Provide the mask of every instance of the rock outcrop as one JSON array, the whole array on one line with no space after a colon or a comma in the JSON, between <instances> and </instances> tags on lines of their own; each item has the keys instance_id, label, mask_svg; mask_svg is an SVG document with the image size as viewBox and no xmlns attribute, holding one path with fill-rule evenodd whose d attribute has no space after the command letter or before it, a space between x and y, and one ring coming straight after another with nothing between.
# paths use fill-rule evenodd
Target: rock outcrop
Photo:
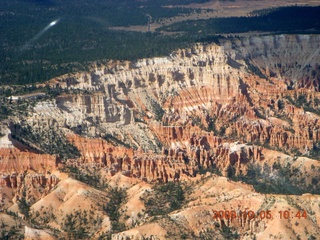
<instances>
[{"instance_id":1,"label":"rock outcrop","mask_svg":"<svg viewBox=\"0 0 320 240\"><path fill-rule=\"evenodd\" d=\"M267 193L271 191L268 187L274 183L293 191L298 189L318 193L320 162L313 159L319 157L320 122L319 55L320 37L316 35L281 35L224 39L218 44L197 44L190 48L178 50L167 57L137 60L133 62L112 61L105 65L93 65L90 71L61 76L46 83L60 93L55 98L38 101L27 116L13 117L1 126L0 153L0 184L2 209L9 209L11 202L14 212L19 212L23 201L35 211L37 221L42 221L66 235L67 230L66 219L74 217L69 207L77 204L77 217L87 216L88 212L82 214L80 205L88 200L92 206L85 205L86 209L99 211L99 221L92 218L92 236L102 236L104 231L108 232L115 220L103 211L109 208L99 205L98 200L105 201L106 193L101 199L97 196L103 193L73 179L63 179L58 175L63 171L89 184L93 182L102 189L106 186L100 183L108 179L110 185L121 186L121 181L131 181L124 184L130 187L133 181L138 186L132 187L129 201L139 204L138 213L122 206L131 229L112 236L113 240L146 236L151 239L157 238L147 230L152 226L160 230L163 237L171 226L178 239L183 228L193 236L204 237L213 233L219 237L225 228L236 229L241 236L257 236L263 239L279 232L270 227L281 223L276 218L260 219L237 218L212 221L212 210L258 211L271 209L275 214L290 207L296 211L306 206L309 214L319 210L315 202L319 201L318 196L300 196L293 200L284 196L262 195L255 192L252 187L240 182L233 182L227 178L242 179L248 176L254 187L262 185ZM142 190L150 193L149 183L165 183L170 182L192 183L189 199L184 208L172 213L150 226L149 216L141 210L145 209ZM319 217L310 216L307 220L308 232L319 233ZM31 238L38 234L48 236L52 233L26 228L26 237ZM25 135L11 137L11 133L7 128L12 125L11 130ZM289 227L307 237L296 224ZM47 209L42 209L42 203L52 210L49 218ZM67 159L59 158L59 150L67 155ZM205 172L214 172L221 175L208 174L204 177ZM140 193L135 195L135 188L140 188ZM64 213L58 213L63 206ZM61 140L64 144L55 144ZM61 216L55 221L55 215ZM47 203L53 201L52 207Z\"/></svg>"},{"instance_id":2,"label":"rock outcrop","mask_svg":"<svg viewBox=\"0 0 320 240\"><path fill-rule=\"evenodd\" d=\"M140 145L135 140L126 138L126 125L132 124L136 121L145 123L148 130L152 119L162 120L165 125L185 125L194 115L196 123L199 119L204 127L208 127L210 118L216 118L217 130L224 128L229 135L233 134L244 141L266 143L273 147L289 149L296 148L303 152L305 148L311 149L318 138L319 127L317 117L294 105L287 99L303 95L312 106L307 110L317 111L319 95L317 83L319 79L317 63L319 59L318 48L318 36L297 35L293 36L283 35L278 36L252 37L220 41L220 45L212 44L196 45L190 49L178 50L166 58L145 59L134 62L111 62L105 66L95 66L91 73L80 73L72 76L57 78L50 82L51 86L72 91L78 90L91 92L90 94L62 95L56 99L56 108L52 108L52 116L59 121L61 126L67 126L95 137L106 132L121 136L133 145ZM122 130L113 129L108 132L111 127L118 127Z\"/></svg>"},{"instance_id":3,"label":"rock outcrop","mask_svg":"<svg viewBox=\"0 0 320 240\"><path fill-rule=\"evenodd\" d=\"M318 149L319 133L320 127L318 117L320 95L317 84L319 79L317 63L319 59L319 36L312 35L281 35L227 39L221 40L219 44L197 44L188 49L177 50L168 57L138 60L134 62L122 61L113 61L105 65L93 66L91 71L64 76L51 80L48 84L52 87L64 92L52 101L39 102L25 121L32 127L60 128L69 134L70 132L92 138L102 138L108 141L71 136L71 142L80 149L82 155L78 161L68 161L75 165L101 164L111 175L118 172L152 181L156 180L164 182L185 176L195 176L200 169L217 168L225 174L230 167L235 167L237 174L246 173L246 164L251 161L261 162L265 159L264 148L280 150L290 154L298 153L313 157Z\"/></svg>"},{"instance_id":4,"label":"rock outcrop","mask_svg":"<svg viewBox=\"0 0 320 240\"><path fill-rule=\"evenodd\" d=\"M60 161L60 159L56 156L51 155L47 154L38 154L30 152L24 152L19 150L15 148L0 148L0 173L8 173L15 172L22 173L26 171L34 171L40 173L45 173L49 171L52 171L56 169Z\"/></svg>"}]
</instances>

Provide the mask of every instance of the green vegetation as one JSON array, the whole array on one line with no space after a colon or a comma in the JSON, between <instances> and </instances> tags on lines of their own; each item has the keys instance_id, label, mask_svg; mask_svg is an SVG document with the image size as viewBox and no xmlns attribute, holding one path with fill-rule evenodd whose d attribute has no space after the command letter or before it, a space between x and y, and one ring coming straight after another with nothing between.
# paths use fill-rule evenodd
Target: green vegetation
<instances>
[{"instance_id":1,"label":"green vegetation","mask_svg":"<svg viewBox=\"0 0 320 240\"><path fill-rule=\"evenodd\" d=\"M47 128L39 127L38 129L34 129L29 125L25 123L14 123L10 125L11 133L12 138L18 141L23 144L31 150L41 153L53 154L57 154L61 159L76 158L80 156L80 152L75 146L71 144L61 131L57 128L51 127Z\"/></svg>"},{"instance_id":2,"label":"green vegetation","mask_svg":"<svg viewBox=\"0 0 320 240\"><path fill-rule=\"evenodd\" d=\"M33 225L33 226L37 227L41 226L42 227L49 227L48 223L49 224L52 221L56 220L56 217L53 212L53 208L50 204L50 208L46 207L46 208L44 211L42 206L41 211L42 209L41 213L37 210L36 212L32 211L30 215L30 221Z\"/></svg>"},{"instance_id":3,"label":"green vegetation","mask_svg":"<svg viewBox=\"0 0 320 240\"><path fill-rule=\"evenodd\" d=\"M0 121L10 118L8 117L13 115L17 116L21 115L22 116L26 116L28 113L28 109L29 105L26 101L22 100L19 100L15 102L11 101L13 100L8 99L5 97L0 95Z\"/></svg>"},{"instance_id":4,"label":"green vegetation","mask_svg":"<svg viewBox=\"0 0 320 240\"><path fill-rule=\"evenodd\" d=\"M111 143L115 146L123 146L127 148L131 148L131 146L130 145L126 143L114 136L110 134L106 134L104 138L107 142ZM132 146L132 148L137 148L134 146Z\"/></svg>"},{"instance_id":5,"label":"green vegetation","mask_svg":"<svg viewBox=\"0 0 320 240\"><path fill-rule=\"evenodd\" d=\"M92 211L86 211L88 210L80 211L82 210L78 210L73 213L69 214L68 214L63 218L62 229L63 231L67 233L68 237L68 239L87 239L91 237L94 232L94 230L97 230L97 225L98 227L102 223L102 219L101 216L97 215Z\"/></svg>"},{"instance_id":6,"label":"green vegetation","mask_svg":"<svg viewBox=\"0 0 320 240\"><path fill-rule=\"evenodd\" d=\"M11 227L4 223L2 219L0 225L0 239L13 239L11 240L16 239L14 240L19 239L20 240L24 239L24 236L20 228L22 227L21 222L19 222L19 225L21 226L11 226Z\"/></svg>"},{"instance_id":7,"label":"green vegetation","mask_svg":"<svg viewBox=\"0 0 320 240\"><path fill-rule=\"evenodd\" d=\"M169 182L162 185L153 185L153 193L145 194L142 199L146 207L146 212L152 216L160 215L164 215L177 209L181 208L183 202L185 198L184 195L184 191L180 183Z\"/></svg>"},{"instance_id":8,"label":"green vegetation","mask_svg":"<svg viewBox=\"0 0 320 240\"><path fill-rule=\"evenodd\" d=\"M100 171L95 169L91 169L88 167L87 167L84 169L79 169L78 167L70 166L65 166L65 168L61 170L68 173L74 178L79 181L83 182L93 187L98 189L103 190L107 187L107 184L102 177Z\"/></svg>"},{"instance_id":9,"label":"green vegetation","mask_svg":"<svg viewBox=\"0 0 320 240\"><path fill-rule=\"evenodd\" d=\"M301 33L312 32L319 32L319 15L320 7L295 7L278 9L253 17L231 18L221 18L205 20L193 20L175 23L161 28L154 33L146 32L134 32L113 30L117 26L143 25L147 31L148 14L152 16L152 23L159 22L164 18L173 18L182 14L188 14L201 11L199 9L183 8L176 6L194 2L201 3L208 0L171 0L159 1L149 0L145 1L129 0L114 1L110 0L103 1L95 0L89 2L85 0L57 1L52 2L40 1L14 1L4 0L0 7L1 17L0 30L2 34L0 42L0 55L5 57L0 58L0 84L21 84L41 82L63 74L78 71L87 70L89 64L93 61L110 59L131 60L142 58L167 55L175 49L185 47L194 42L218 42L217 34L225 34L252 31L259 31L289 33L297 32ZM58 23L38 38L34 39L37 34L51 22L60 18ZM161 31L176 33L174 34L163 35ZM253 72L258 70L251 66ZM164 7L171 4L172 8Z\"/></svg>"},{"instance_id":10,"label":"green vegetation","mask_svg":"<svg viewBox=\"0 0 320 240\"><path fill-rule=\"evenodd\" d=\"M259 68L251 63L252 61L253 60L249 59L246 58L245 60L246 64L248 67L248 69L247 70L252 73L260 77L260 78L267 79L267 77L263 74Z\"/></svg>"},{"instance_id":11,"label":"green vegetation","mask_svg":"<svg viewBox=\"0 0 320 240\"><path fill-rule=\"evenodd\" d=\"M207 121L208 125L207 131L210 132L214 132L215 135L217 135L217 133L218 133L215 125L217 120L217 117L215 116L213 117L209 117Z\"/></svg>"},{"instance_id":12,"label":"green vegetation","mask_svg":"<svg viewBox=\"0 0 320 240\"><path fill-rule=\"evenodd\" d=\"M320 147L319 143L314 143L312 149L311 148L309 157L315 159L320 160Z\"/></svg>"},{"instance_id":13,"label":"green vegetation","mask_svg":"<svg viewBox=\"0 0 320 240\"><path fill-rule=\"evenodd\" d=\"M299 172L299 169L293 167L288 163L283 167L279 162L275 162L272 169L266 164L262 168L259 164L250 163L248 166L248 171L246 175L235 176L235 170L231 166L228 170L228 177L235 181L242 181L248 184L253 185L256 191L265 194L292 194L299 195L305 193L320 194L320 188L316 185L306 185L305 181L303 177ZM319 178L314 178L312 182L316 182L320 181ZM273 173L274 177L270 178L270 173Z\"/></svg>"},{"instance_id":14,"label":"green vegetation","mask_svg":"<svg viewBox=\"0 0 320 240\"><path fill-rule=\"evenodd\" d=\"M258 118L265 119L266 119L266 116L261 113L264 109L263 108L259 108L259 109L254 108L253 110L255 113L255 114Z\"/></svg>"},{"instance_id":15,"label":"green vegetation","mask_svg":"<svg viewBox=\"0 0 320 240\"><path fill-rule=\"evenodd\" d=\"M284 101L280 99L277 101L278 110L279 109L280 110L284 109L285 105Z\"/></svg>"},{"instance_id":16,"label":"green vegetation","mask_svg":"<svg viewBox=\"0 0 320 240\"><path fill-rule=\"evenodd\" d=\"M182 44L190 41L188 37L181 37L172 42L172 37L166 37L158 34L118 31L110 29L111 27L120 26L144 25L147 31L148 14L152 15L152 22L157 22L161 18L167 18L176 16L180 14L189 14L195 10L178 7L168 8L163 6L167 4L174 5L191 2L204 2L195 0L142 1L126 0L114 1L110 0L104 1L95 0L91 1L83 0L77 1L73 0L69 1L57 2L50 4L37 4L37 2L4 0L0 7L1 17L0 31L3 33L0 42L0 55L6 57L0 58L0 83L13 84L21 84L39 82L70 72L86 70L89 62L104 59L134 59L166 54ZM51 22L60 18L58 23L37 39L33 38Z\"/></svg>"},{"instance_id":17,"label":"green vegetation","mask_svg":"<svg viewBox=\"0 0 320 240\"><path fill-rule=\"evenodd\" d=\"M220 231L222 236L225 238L223 239L240 239L240 237L236 230L224 225L222 226L222 230Z\"/></svg>"},{"instance_id":18,"label":"green vegetation","mask_svg":"<svg viewBox=\"0 0 320 240\"><path fill-rule=\"evenodd\" d=\"M10 115L12 114L12 111L7 107L2 105L1 107L0 105L0 121L5 119Z\"/></svg>"},{"instance_id":19,"label":"green vegetation","mask_svg":"<svg viewBox=\"0 0 320 240\"><path fill-rule=\"evenodd\" d=\"M226 137L226 129L231 125L229 124L233 122L236 120L237 116L227 121L219 119L216 115L212 115L214 116L208 116L206 120L207 127L204 127L202 123L198 124L199 127L204 130L209 132L213 132L216 136L225 137ZM198 121L194 121L194 118L191 120L193 120L192 123L196 123ZM221 125L219 126L221 127L217 127L217 124ZM197 120L198 118L197 116L195 119ZM221 124L221 121L223 121L223 124ZM231 137L230 135L229 137Z\"/></svg>"},{"instance_id":20,"label":"green vegetation","mask_svg":"<svg viewBox=\"0 0 320 240\"><path fill-rule=\"evenodd\" d=\"M151 103L153 113L154 111L155 116L155 120L160 121L162 121L163 116L165 113L165 112L159 103L154 100L155 99L149 98L149 99Z\"/></svg>"},{"instance_id":21,"label":"green vegetation","mask_svg":"<svg viewBox=\"0 0 320 240\"><path fill-rule=\"evenodd\" d=\"M127 200L127 193L125 189L122 189L117 187L113 188L109 187L108 190L108 196L110 200L103 208L106 213L109 217L112 225L112 233L115 233L120 232L125 230L125 224L120 221L120 215L121 217L120 209L121 205L123 205Z\"/></svg>"},{"instance_id":22,"label":"green vegetation","mask_svg":"<svg viewBox=\"0 0 320 240\"><path fill-rule=\"evenodd\" d=\"M30 204L27 202L26 197L26 192L25 185L22 192L22 195L18 201L17 202L19 210L26 218L27 220L30 216Z\"/></svg>"},{"instance_id":23,"label":"green vegetation","mask_svg":"<svg viewBox=\"0 0 320 240\"><path fill-rule=\"evenodd\" d=\"M302 94L298 95L296 93L293 97L293 99L290 95L284 97L293 105L297 107L302 108L306 111L307 111L320 115L320 99L317 98L311 99L308 101L306 95Z\"/></svg>"},{"instance_id":24,"label":"green vegetation","mask_svg":"<svg viewBox=\"0 0 320 240\"><path fill-rule=\"evenodd\" d=\"M282 7L284 8L279 8L269 12L269 13L258 16L250 17L241 17L219 18L204 20L191 20L179 23L175 23L169 26L163 27L158 30L177 32L183 31L191 34L195 34L200 32L209 36L214 34L235 33L239 33L255 31L290 33L295 33L312 29L317 32L320 32L319 23L319 17L320 7Z\"/></svg>"},{"instance_id":25,"label":"green vegetation","mask_svg":"<svg viewBox=\"0 0 320 240\"><path fill-rule=\"evenodd\" d=\"M213 166L212 166L208 168L204 168L200 163L198 166L199 170L199 174L204 175L208 172L211 173L221 176L222 176L222 174L220 170L216 165L214 162Z\"/></svg>"},{"instance_id":26,"label":"green vegetation","mask_svg":"<svg viewBox=\"0 0 320 240\"><path fill-rule=\"evenodd\" d=\"M33 85L26 85L20 86L14 85L12 86L0 87L0 121L8 119L11 116L27 116L34 106L40 101L50 100L64 92L67 93L69 92L74 93L78 93L74 90L62 89L58 87L53 89L48 86L42 87L37 87ZM39 92L39 96L34 97L30 98L21 98L17 100L13 100L9 97L14 96L22 96L28 94L35 94ZM83 92L86 93L85 89ZM45 95L40 95L40 93L43 94Z\"/></svg>"},{"instance_id":27,"label":"green vegetation","mask_svg":"<svg viewBox=\"0 0 320 240\"><path fill-rule=\"evenodd\" d=\"M207 240L212 240L214 235L216 238L217 240L218 238L218 236L216 231L211 229L205 229L205 231L200 231L199 233L199 237L196 239ZM216 225L217 229L220 226L217 222Z\"/></svg>"}]
</instances>

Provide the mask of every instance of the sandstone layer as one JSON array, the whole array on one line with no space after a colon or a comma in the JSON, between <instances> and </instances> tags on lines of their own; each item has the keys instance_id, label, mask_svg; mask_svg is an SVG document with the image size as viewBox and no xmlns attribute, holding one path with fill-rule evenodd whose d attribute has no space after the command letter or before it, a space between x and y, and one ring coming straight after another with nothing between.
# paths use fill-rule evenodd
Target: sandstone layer
<instances>
[{"instance_id":1,"label":"sandstone layer","mask_svg":"<svg viewBox=\"0 0 320 240\"><path fill-rule=\"evenodd\" d=\"M169 236L205 237L214 234L219 238L224 236L226 227L238 233L244 240L255 236L260 240L272 236L289 238L319 236L319 208L316 204L319 200L319 146L320 80L319 61L320 37L316 35L277 35L269 36L223 39L218 43L197 44L187 49L178 50L166 57L139 60L132 62L111 61L103 65L98 63L92 66L90 71L62 76L51 80L46 85L59 94L55 97L36 101L26 116L13 117L1 125L0 152L0 190L1 209L15 213L24 218L28 217L27 211L35 221L26 220L25 228L19 228L26 238L56 236L69 237L73 225L83 231L89 231L91 237L105 236L115 229L121 228L121 232L108 236L114 239L141 238L164 239ZM146 213L146 205L143 199L153 191L152 183L164 184L173 182L191 186L182 208L155 219ZM230 220L212 219L212 211L238 209L242 211L249 209L256 213L266 209L273 213L273 217L268 219L242 219ZM118 209L122 214L115 223L113 212L105 213L106 202L110 202L106 185L125 189L129 197ZM301 196L267 195L258 193L242 180L254 185L255 189L272 192L269 187L274 185L291 193L307 193ZM295 212L305 210L309 215L303 219L280 219L275 217L278 212L288 210ZM70 223L74 221L81 223L85 218L87 223L86 229ZM122 230L120 223L124 223L127 230ZM44 226L41 232L36 226ZM169 231L171 222L174 230ZM151 229L158 229L157 235ZM7 216L0 217L9 221Z\"/></svg>"}]
</instances>

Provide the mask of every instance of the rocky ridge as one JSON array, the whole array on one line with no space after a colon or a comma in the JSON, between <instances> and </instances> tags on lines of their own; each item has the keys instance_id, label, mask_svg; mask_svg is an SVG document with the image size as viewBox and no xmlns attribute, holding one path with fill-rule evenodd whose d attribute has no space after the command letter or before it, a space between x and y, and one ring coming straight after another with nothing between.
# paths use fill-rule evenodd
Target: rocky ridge
<instances>
[{"instance_id":1,"label":"rocky ridge","mask_svg":"<svg viewBox=\"0 0 320 240\"><path fill-rule=\"evenodd\" d=\"M247 172L246 163L265 160L265 147L291 154L295 151L306 156L312 156L311 152L318 149L319 133L318 115L292 103L302 95L314 113L318 110L318 102L320 98L317 88L319 55L315 53L319 50L318 36L306 35L281 35L221 40L220 44L198 44L189 49L179 50L164 58L143 59L133 62L110 62L106 65L95 65L91 72L65 76L49 81L49 85L64 92L52 101L39 102L24 121L33 129L45 126L49 128L58 128L88 137L101 137L111 144L136 149L130 156L119 157L103 147L94 154L82 147L79 163L97 162L97 158L111 172L123 171L129 176L165 182L186 176L195 176L201 167L205 169L216 167L226 175L229 168L235 168L236 175ZM148 151L157 152L158 156L148 157ZM72 141L78 148L81 141L73 139ZM125 161L126 167L122 166L124 158L131 159ZM120 167L113 167L117 161ZM141 154L143 150L147 155ZM177 163L172 166L172 161Z\"/></svg>"},{"instance_id":2,"label":"rocky ridge","mask_svg":"<svg viewBox=\"0 0 320 240\"><path fill-rule=\"evenodd\" d=\"M138 60L134 62L110 62L106 65L96 64L91 71L63 76L52 80L46 84L61 93L52 100L39 101L24 119L14 117L11 124L3 125L6 133L0 140L0 163L1 177L0 186L4 192L14 188L14 193L2 197L2 208L7 210L10 205L9 197L17 204L27 188L26 201L36 207L40 199L54 191L60 181L65 186L66 177L57 172L79 169L79 172L69 172L74 178L89 177L88 173L98 172L101 179L113 179L119 175L152 183L195 181L206 171L215 172L223 176L239 180L254 173L257 178L284 184L289 181L288 191L296 189L318 193L320 161L313 159L319 157L319 109L320 105L319 80L319 35L276 35L270 36L224 39L218 43L198 44L188 49L177 50L168 57ZM29 135L44 139L49 130L66 136L44 141L45 145L36 143L27 138L20 139L13 136L12 122L30 131ZM52 144L54 148L74 146L80 154L63 161L58 155L39 154L50 150L50 141L64 140L67 144L62 145ZM250 231L263 239L266 227L277 224L263 221L258 223L240 223L242 238ZM147 232L147 224L131 225L131 230L112 236L116 239L135 235L135 231ZM171 214L170 219L187 218L189 210ZM186 229L203 229L195 235L204 234L209 228L195 224ZM167 221L155 226L165 235ZM221 222L217 225L240 228L237 224ZM61 218L56 224L60 225L59 230L63 231L63 222ZM35 231L27 228L26 233L32 235ZM320 231L315 227L311 232ZM199 212L204 207L200 203ZM275 196L280 202L282 197ZM133 224L134 218L128 217Z\"/></svg>"},{"instance_id":3,"label":"rocky ridge","mask_svg":"<svg viewBox=\"0 0 320 240\"><path fill-rule=\"evenodd\" d=\"M187 161L194 162L191 169L178 169L186 175L193 176L199 166L209 167L218 165L221 171L225 171L237 161L231 160L236 153L230 151L229 145L238 140L242 143L254 144L242 157L234 157L245 164L251 159L264 160L263 147L271 148L277 150L281 149L292 154L293 150L312 157L310 152L316 148L319 137L319 127L317 111L319 95L317 84L319 77L318 65L319 55L315 53L319 50L318 36L294 35L253 37L220 41L220 45L212 44L199 44L189 49L179 50L164 58L145 59L134 62L111 62L105 66L97 64L91 73L81 73L71 76L54 79L50 82L50 86L70 91L83 90L87 93L61 95L50 110L46 109L46 113L58 112L57 118L60 126L75 129L77 133L83 133L88 136L112 136L125 145L146 151L158 151L160 159L170 162L174 159L184 165ZM302 95L313 112L307 111L300 106L292 104ZM246 172L245 167L238 163L236 173ZM147 177L145 175L138 173L137 176ZM169 153L169 158L163 153ZM175 174L171 173L170 180ZM37 118L39 111L33 118Z\"/></svg>"}]
</instances>

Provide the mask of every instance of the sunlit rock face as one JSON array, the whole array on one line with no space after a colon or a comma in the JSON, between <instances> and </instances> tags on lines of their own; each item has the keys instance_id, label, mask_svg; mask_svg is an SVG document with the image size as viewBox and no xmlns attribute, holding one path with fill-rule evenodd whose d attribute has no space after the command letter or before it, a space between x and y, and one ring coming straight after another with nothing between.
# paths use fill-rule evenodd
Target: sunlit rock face
<instances>
[{"instance_id":1,"label":"sunlit rock face","mask_svg":"<svg viewBox=\"0 0 320 240\"><path fill-rule=\"evenodd\" d=\"M50 82L51 86L67 89L78 89L90 91L90 93L61 95L56 100L56 105L49 111L61 126L79 127L89 136L103 135L107 133L114 134L136 146L148 150L144 140L137 141L124 137L133 134L134 139L138 138L140 128L144 125L148 138L153 135L162 138L152 130L161 127L156 125L167 125L182 126L181 132L186 130L192 118L207 128L211 117L217 118L216 123L217 130L224 128L227 136L232 134L246 142L258 141L282 148L310 149L319 136L317 120L317 116L298 108L288 101L286 97L293 97L303 94L316 109L316 101L318 97L319 69L319 35L280 35L222 40L220 44L198 44L189 49L179 50L164 58L143 59L133 62L111 62L106 65L95 66L90 73L79 73L54 79ZM159 150L153 138L150 144L151 150ZM129 128L134 125L137 132L129 133ZM289 118L294 124L281 121L285 117ZM102 130L95 127L96 124L102 126ZM35 116L41 114L40 107ZM171 142L166 142L165 146L171 146Z\"/></svg>"},{"instance_id":2,"label":"sunlit rock face","mask_svg":"<svg viewBox=\"0 0 320 240\"><path fill-rule=\"evenodd\" d=\"M277 35L270 36L224 39L218 44L197 44L190 48L177 50L167 57L137 60L133 62L123 61L111 61L105 65L97 64L88 72L65 75L47 82L50 86L64 92L53 100L38 102L24 121L33 128L59 128L69 135L72 143L80 149L82 155L78 160L83 163L98 162L105 166L110 173L123 172L127 175L149 180L168 181L181 177L195 176L199 170L199 166L204 168L217 167L224 173L231 166L235 167L237 173L246 172L246 163L252 160L264 161L266 156L264 147L287 152L297 151L308 156L319 140L319 126L318 115L314 113L319 107L319 44L320 37L316 35ZM310 108L304 109L295 103L301 94ZM120 155L114 153L128 150L115 150L131 148L130 154ZM5 146L9 147L8 137L1 140ZM89 137L87 145L83 143L82 137ZM104 145L109 143L111 151ZM77 138L74 134L83 136ZM235 151L233 145L238 146Z\"/></svg>"},{"instance_id":3,"label":"sunlit rock face","mask_svg":"<svg viewBox=\"0 0 320 240\"><path fill-rule=\"evenodd\" d=\"M190 48L178 50L166 57L139 60L132 62L111 61L106 64L95 64L89 71L66 75L51 80L46 84L61 93L50 100L38 101L27 116L15 116L7 123L1 125L0 150L0 209L18 212L17 205L23 198L41 215L49 211L58 218L50 221L50 225L63 231L65 215L73 209L82 209L78 202L87 203L84 209L97 211L102 223L92 227L93 236L100 236L103 231L110 231L110 218L104 213L99 201L106 201L106 194L70 178L89 173L101 180L109 181L116 186L127 186L130 193L127 206L121 210L129 216L125 225L132 230L113 235L113 240L153 235L144 214L143 193L151 188L151 183L190 182L192 191L189 202L182 211L171 214L172 219L182 219L186 228L198 236L205 233L198 229L210 229L219 235L221 226L236 227L243 236L250 232L263 239L279 232L269 227L279 223L273 219L259 220L216 221L215 225L209 228L203 224L211 221L211 215L205 212L209 209L236 209L240 206L256 211L271 201L274 208L288 208L287 204L293 204L291 200L280 196L267 197L254 191L252 186L237 182L231 182L227 178L251 175L253 165L262 172L262 178L283 181L281 167L287 171L289 178L298 187L316 191L319 178L320 162L315 160L320 136L319 129L320 96L319 89L320 35L278 35L270 36L224 39L218 43L197 44ZM64 146L74 145L80 154L63 160L58 154L48 154L30 136L37 136L52 147L60 146L52 141L65 141ZM315 203L319 198L306 195L293 200L297 204L306 205L313 211L318 211ZM12 123L20 124L30 131L22 140L12 136ZM52 235L50 231L41 231L27 227L24 232L27 239L37 234L48 237ZM319 218L309 218L308 232L319 233ZM154 223L152 227L158 229L160 239L167 234L166 224ZM206 171L219 173L223 177L210 174L203 177ZM296 223L291 229L301 231ZM193 219L206 219L202 223ZM57 133L53 139L49 133ZM133 205L140 210L132 210ZM138 215L144 216L138 221Z\"/></svg>"}]
</instances>

